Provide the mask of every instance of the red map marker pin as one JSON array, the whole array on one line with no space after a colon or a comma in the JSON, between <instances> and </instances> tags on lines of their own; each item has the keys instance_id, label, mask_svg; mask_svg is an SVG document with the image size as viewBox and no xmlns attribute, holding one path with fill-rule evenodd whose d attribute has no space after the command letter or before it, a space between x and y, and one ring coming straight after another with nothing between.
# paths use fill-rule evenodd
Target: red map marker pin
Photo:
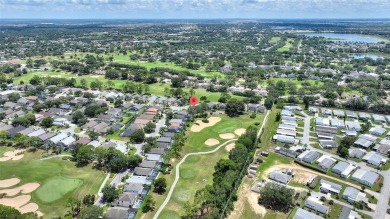
<instances>
[{"instance_id":1,"label":"red map marker pin","mask_svg":"<svg viewBox=\"0 0 390 219\"><path fill-rule=\"evenodd\" d=\"M189 100L191 105L194 106L196 105L198 100L197 97L193 96L191 96Z\"/></svg>"}]
</instances>

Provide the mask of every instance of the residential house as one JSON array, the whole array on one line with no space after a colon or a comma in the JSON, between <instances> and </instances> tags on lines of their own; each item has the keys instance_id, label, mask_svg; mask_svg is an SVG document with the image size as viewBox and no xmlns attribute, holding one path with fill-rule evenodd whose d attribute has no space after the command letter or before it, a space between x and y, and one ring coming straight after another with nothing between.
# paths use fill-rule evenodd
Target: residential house
<instances>
[{"instance_id":1,"label":"residential house","mask_svg":"<svg viewBox=\"0 0 390 219\"><path fill-rule=\"evenodd\" d=\"M8 138L13 138L15 134L16 134L26 129L26 127L20 125L16 127L14 127L8 130L7 135Z\"/></svg>"},{"instance_id":2,"label":"residential house","mask_svg":"<svg viewBox=\"0 0 390 219\"><path fill-rule=\"evenodd\" d=\"M339 146L337 142L333 140L319 140L319 143L322 148L327 148L325 149L333 148L337 148Z\"/></svg>"},{"instance_id":3,"label":"residential house","mask_svg":"<svg viewBox=\"0 0 390 219\"><path fill-rule=\"evenodd\" d=\"M319 152L315 151L311 151L305 155L302 160L305 162L310 163L312 163L319 158L320 154Z\"/></svg>"},{"instance_id":4,"label":"residential house","mask_svg":"<svg viewBox=\"0 0 390 219\"><path fill-rule=\"evenodd\" d=\"M280 135L282 135L296 137L296 131L291 130L287 130L278 128L276 133Z\"/></svg>"},{"instance_id":5,"label":"residential house","mask_svg":"<svg viewBox=\"0 0 390 219\"><path fill-rule=\"evenodd\" d=\"M75 144L87 145L92 141L87 137L80 137L79 140L76 141Z\"/></svg>"},{"instance_id":6,"label":"residential house","mask_svg":"<svg viewBox=\"0 0 390 219\"><path fill-rule=\"evenodd\" d=\"M148 178L151 178L153 173L153 169L147 168L136 167L134 170L134 175L140 176L144 176Z\"/></svg>"},{"instance_id":7,"label":"residential house","mask_svg":"<svg viewBox=\"0 0 390 219\"><path fill-rule=\"evenodd\" d=\"M316 125L315 128L316 132L326 133L333 134L337 134L338 131L336 127L332 127L326 126Z\"/></svg>"},{"instance_id":8,"label":"residential house","mask_svg":"<svg viewBox=\"0 0 390 219\"><path fill-rule=\"evenodd\" d=\"M76 139L72 136L68 136L70 137L67 137L63 139L59 142L58 142L57 146L64 148L70 148L71 145L76 142Z\"/></svg>"},{"instance_id":9,"label":"residential house","mask_svg":"<svg viewBox=\"0 0 390 219\"><path fill-rule=\"evenodd\" d=\"M377 115L376 114L372 115L373 120L376 122L381 123L385 123L386 121L385 117L381 115Z\"/></svg>"},{"instance_id":10,"label":"residential house","mask_svg":"<svg viewBox=\"0 0 390 219\"><path fill-rule=\"evenodd\" d=\"M327 158L323 159L320 163L319 161L318 167L320 167L322 169L326 170L326 171L330 169L330 168L336 161L335 159L331 158Z\"/></svg>"},{"instance_id":11,"label":"residential house","mask_svg":"<svg viewBox=\"0 0 390 219\"><path fill-rule=\"evenodd\" d=\"M352 131L360 132L361 130L361 126L359 122L355 120L356 121L347 121L345 122L347 129L347 130Z\"/></svg>"},{"instance_id":12,"label":"residential house","mask_svg":"<svg viewBox=\"0 0 390 219\"><path fill-rule=\"evenodd\" d=\"M348 178L348 177L351 173L356 167L353 165L343 161L340 161L333 167L332 172L338 174L342 177L344 178Z\"/></svg>"},{"instance_id":13,"label":"residential house","mask_svg":"<svg viewBox=\"0 0 390 219\"><path fill-rule=\"evenodd\" d=\"M150 152L148 153L153 154L163 155L165 152L166 151L162 148L151 148Z\"/></svg>"},{"instance_id":14,"label":"residential house","mask_svg":"<svg viewBox=\"0 0 390 219\"><path fill-rule=\"evenodd\" d=\"M320 191L323 193L330 193L336 195L337 195L341 192L342 188L342 186L338 184L325 180L321 179L320 182Z\"/></svg>"},{"instance_id":15,"label":"residential house","mask_svg":"<svg viewBox=\"0 0 390 219\"><path fill-rule=\"evenodd\" d=\"M57 143L58 143L62 140L68 137L68 135L64 133L59 133L61 134L58 134L49 139L45 142L45 145L57 145Z\"/></svg>"},{"instance_id":16,"label":"residential house","mask_svg":"<svg viewBox=\"0 0 390 219\"><path fill-rule=\"evenodd\" d=\"M370 114L362 112L361 112L357 115L359 115L359 119L363 120L367 120L371 119L371 118Z\"/></svg>"},{"instance_id":17,"label":"residential house","mask_svg":"<svg viewBox=\"0 0 390 219\"><path fill-rule=\"evenodd\" d=\"M361 192L355 188L347 186L344 191L343 196L342 194L343 199L347 200L348 202L354 204L352 203L362 201L367 204L368 202L368 197L367 199L366 194Z\"/></svg>"},{"instance_id":18,"label":"residential house","mask_svg":"<svg viewBox=\"0 0 390 219\"><path fill-rule=\"evenodd\" d=\"M102 135L106 133L109 127L109 124L105 123L106 122L102 122L98 124L99 125L94 126L88 130L91 131L98 133Z\"/></svg>"},{"instance_id":19,"label":"residential house","mask_svg":"<svg viewBox=\"0 0 390 219\"><path fill-rule=\"evenodd\" d=\"M376 173L372 171L368 171L361 169L357 169L353 175L352 175L351 179L356 181L364 185L371 187L374 185L379 177L379 174Z\"/></svg>"},{"instance_id":20,"label":"residential house","mask_svg":"<svg viewBox=\"0 0 390 219\"><path fill-rule=\"evenodd\" d=\"M314 114L319 112L318 108L313 107L309 107L309 109L308 109L310 114Z\"/></svg>"},{"instance_id":21,"label":"residential house","mask_svg":"<svg viewBox=\"0 0 390 219\"><path fill-rule=\"evenodd\" d=\"M273 140L279 142L285 143L292 144L295 142L295 138L290 136L276 134L276 135L273 136Z\"/></svg>"},{"instance_id":22,"label":"residential house","mask_svg":"<svg viewBox=\"0 0 390 219\"><path fill-rule=\"evenodd\" d=\"M370 134L379 136L383 135L386 131L387 130L381 127L375 126L376 127L372 127L369 131Z\"/></svg>"},{"instance_id":23,"label":"residential house","mask_svg":"<svg viewBox=\"0 0 390 219\"><path fill-rule=\"evenodd\" d=\"M363 135L359 135L358 139L353 143L358 147L360 147L367 150L367 149L375 143L377 138L373 136L365 134L361 134Z\"/></svg>"},{"instance_id":24,"label":"residential house","mask_svg":"<svg viewBox=\"0 0 390 219\"><path fill-rule=\"evenodd\" d=\"M129 214L130 212L128 208L120 207L111 207L109 208L108 208L106 213L104 217L106 219L127 219L129 218Z\"/></svg>"},{"instance_id":25,"label":"residential house","mask_svg":"<svg viewBox=\"0 0 390 219\"><path fill-rule=\"evenodd\" d=\"M35 131L36 130L32 127L29 127L19 132L21 134L25 136L29 136L27 135L29 134Z\"/></svg>"},{"instance_id":26,"label":"residential house","mask_svg":"<svg viewBox=\"0 0 390 219\"><path fill-rule=\"evenodd\" d=\"M377 167L381 166L382 165L386 164L386 163L388 159L379 154L374 151L370 151L364 156L362 160L368 163L369 164L373 165Z\"/></svg>"},{"instance_id":27,"label":"residential house","mask_svg":"<svg viewBox=\"0 0 390 219\"><path fill-rule=\"evenodd\" d=\"M338 218L339 219L362 219L362 218L357 212L352 210L351 208L343 206L342 210Z\"/></svg>"},{"instance_id":28,"label":"residential house","mask_svg":"<svg viewBox=\"0 0 390 219\"><path fill-rule=\"evenodd\" d=\"M333 110L334 117L335 116L343 118L345 117L345 112L342 110Z\"/></svg>"},{"instance_id":29,"label":"residential house","mask_svg":"<svg viewBox=\"0 0 390 219\"><path fill-rule=\"evenodd\" d=\"M344 129L345 127L344 121L343 120L335 119L330 119L331 125L333 127L335 127L339 129Z\"/></svg>"},{"instance_id":30,"label":"residential house","mask_svg":"<svg viewBox=\"0 0 390 219\"><path fill-rule=\"evenodd\" d=\"M355 148L351 148L347 150L349 151L349 157L352 158L358 158L358 159L362 157L364 154L366 152L361 149Z\"/></svg>"},{"instance_id":31,"label":"residential house","mask_svg":"<svg viewBox=\"0 0 390 219\"><path fill-rule=\"evenodd\" d=\"M93 127L97 125L99 123L93 120L92 120L82 126L82 129L87 130L88 130Z\"/></svg>"},{"instance_id":32,"label":"residential house","mask_svg":"<svg viewBox=\"0 0 390 219\"><path fill-rule=\"evenodd\" d=\"M32 132L27 135L29 137L37 137L46 133L46 132L45 130L40 128L41 129L38 129Z\"/></svg>"},{"instance_id":33,"label":"residential house","mask_svg":"<svg viewBox=\"0 0 390 219\"><path fill-rule=\"evenodd\" d=\"M330 115L331 117L332 113L332 110L324 108L321 108L321 111L322 115Z\"/></svg>"},{"instance_id":34,"label":"residential house","mask_svg":"<svg viewBox=\"0 0 390 219\"><path fill-rule=\"evenodd\" d=\"M130 124L120 135L124 137L128 137L130 136L136 131L143 128L141 127L143 126L136 124Z\"/></svg>"},{"instance_id":35,"label":"residential house","mask_svg":"<svg viewBox=\"0 0 390 219\"><path fill-rule=\"evenodd\" d=\"M294 151L289 149L290 148L280 147L276 147L276 149L275 149L277 153L281 154L294 159L298 156L298 153Z\"/></svg>"},{"instance_id":36,"label":"residential house","mask_svg":"<svg viewBox=\"0 0 390 219\"><path fill-rule=\"evenodd\" d=\"M9 125L4 123L0 123L0 131L7 131L15 127L11 126L13 125Z\"/></svg>"},{"instance_id":37,"label":"residential house","mask_svg":"<svg viewBox=\"0 0 390 219\"><path fill-rule=\"evenodd\" d=\"M328 214L329 210L329 208L323 204L324 203L315 197L311 196L309 196L305 202L305 207L307 207L311 209L319 212L324 214Z\"/></svg>"},{"instance_id":38,"label":"residential house","mask_svg":"<svg viewBox=\"0 0 390 219\"><path fill-rule=\"evenodd\" d=\"M324 218L308 211L301 208L298 208L298 209L295 214L293 218L294 219L324 219Z\"/></svg>"},{"instance_id":39,"label":"residential house","mask_svg":"<svg viewBox=\"0 0 390 219\"><path fill-rule=\"evenodd\" d=\"M128 193L132 193L136 194L139 198L142 198L143 195L145 190L145 185L141 183L133 182L129 183L126 183L124 187L123 191Z\"/></svg>"},{"instance_id":40,"label":"residential house","mask_svg":"<svg viewBox=\"0 0 390 219\"><path fill-rule=\"evenodd\" d=\"M67 120L69 119L63 118L55 118L53 122L53 125L58 126L62 126L60 127L65 126L71 123Z\"/></svg>"},{"instance_id":41,"label":"residential house","mask_svg":"<svg viewBox=\"0 0 390 219\"><path fill-rule=\"evenodd\" d=\"M277 182L284 184L289 184L287 183L291 180L291 176L277 171L274 171L270 173L270 177L269 178Z\"/></svg>"},{"instance_id":42,"label":"residential house","mask_svg":"<svg viewBox=\"0 0 390 219\"><path fill-rule=\"evenodd\" d=\"M390 151L390 145L380 144L378 144L374 146L373 149L375 151L379 153L384 155L388 155Z\"/></svg>"},{"instance_id":43,"label":"residential house","mask_svg":"<svg viewBox=\"0 0 390 219\"><path fill-rule=\"evenodd\" d=\"M122 207L129 208L133 208L135 205L137 201L137 194L133 193L129 193L125 192L121 194L120 194L118 198L111 203L112 205Z\"/></svg>"},{"instance_id":44,"label":"residential house","mask_svg":"<svg viewBox=\"0 0 390 219\"><path fill-rule=\"evenodd\" d=\"M41 141L42 142L46 142L51 138L57 135L56 133L45 133L43 134L38 136L38 137Z\"/></svg>"},{"instance_id":45,"label":"residential house","mask_svg":"<svg viewBox=\"0 0 390 219\"><path fill-rule=\"evenodd\" d=\"M354 112L350 111L346 111L346 117L349 118L354 119L358 119L358 115Z\"/></svg>"}]
</instances>

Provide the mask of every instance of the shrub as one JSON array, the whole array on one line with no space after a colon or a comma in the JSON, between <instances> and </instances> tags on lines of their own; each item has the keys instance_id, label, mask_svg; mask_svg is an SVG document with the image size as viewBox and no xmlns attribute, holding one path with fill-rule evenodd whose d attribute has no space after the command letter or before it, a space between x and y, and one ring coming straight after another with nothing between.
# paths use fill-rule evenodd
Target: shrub
<instances>
[{"instance_id":1,"label":"shrub","mask_svg":"<svg viewBox=\"0 0 390 219\"><path fill-rule=\"evenodd\" d=\"M209 123L209 120L207 119L202 119L202 122L205 123Z\"/></svg>"}]
</instances>

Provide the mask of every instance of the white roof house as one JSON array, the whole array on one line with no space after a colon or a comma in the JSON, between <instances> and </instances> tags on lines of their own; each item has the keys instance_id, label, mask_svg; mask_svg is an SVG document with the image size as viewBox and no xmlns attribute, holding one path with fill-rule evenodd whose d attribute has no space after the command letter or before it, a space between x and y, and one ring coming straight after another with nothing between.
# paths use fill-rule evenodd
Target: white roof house
<instances>
[{"instance_id":1,"label":"white roof house","mask_svg":"<svg viewBox=\"0 0 390 219\"><path fill-rule=\"evenodd\" d=\"M380 122L385 123L386 121L385 117L381 115L377 115L376 114L372 115L374 121L376 122Z\"/></svg>"},{"instance_id":2,"label":"white roof house","mask_svg":"<svg viewBox=\"0 0 390 219\"><path fill-rule=\"evenodd\" d=\"M43 129L39 129L27 135L29 137L37 137L41 135L46 133L47 132Z\"/></svg>"},{"instance_id":3,"label":"white roof house","mask_svg":"<svg viewBox=\"0 0 390 219\"><path fill-rule=\"evenodd\" d=\"M311 196L309 196L305 202L305 206L309 208L324 214L328 214L329 210L329 208L323 204L324 203L315 197Z\"/></svg>"},{"instance_id":4,"label":"white roof house","mask_svg":"<svg viewBox=\"0 0 390 219\"><path fill-rule=\"evenodd\" d=\"M376 173L371 171L367 171L362 169L358 169L351 177L351 179L356 181L364 185L371 187L375 184L376 180L379 178L379 174Z\"/></svg>"},{"instance_id":5,"label":"white roof house","mask_svg":"<svg viewBox=\"0 0 390 219\"><path fill-rule=\"evenodd\" d=\"M345 123L347 128L349 131L353 131L360 132L361 130L361 126L359 122L357 121L346 121Z\"/></svg>"},{"instance_id":6,"label":"white roof house","mask_svg":"<svg viewBox=\"0 0 390 219\"><path fill-rule=\"evenodd\" d=\"M338 184L325 180L321 179L320 182L320 191L324 193L330 193L336 195L337 195L341 192L342 188L342 186Z\"/></svg>"},{"instance_id":7,"label":"white roof house","mask_svg":"<svg viewBox=\"0 0 390 219\"><path fill-rule=\"evenodd\" d=\"M347 111L346 113L346 117L349 118L357 119L358 117L356 113L351 111Z\"/></svg>"},{"instance_id":8,"label":"white roof house","mask_svg":"<svg viewBox=\"0 0 390 219\"><path fill-rule=\"evenodd\" d=\"M76 139L74 137L70 136L60 141L60 143L61 143L66 146L70 146L72 143L76 142Z\"/></svg>"},{"instance_id":9,"label":"white roof house","mask_svg":"<svg viewBox=\"0 0 390 219\"><path fill-rule=\"evenodd\" d=\"M289 110L282 110L281 112L281 116L287 116L291 117L294 116L293 112Z\"/></svg>"},{"instance_id":10,"label":"white roof house","mask_svg":"<svg viewBox=\"0 0 390 219\"><path fill-rule=\"evenodd\" d=\"M282 129L278 128L277 130L277 134L289 136L296 137L296 131L294 130L290 130Z\"/></svg>"},{"instance_id":11,"label":"white roof house","mask_svg":"<svg viewBox=\"0 0 390 219\"><path fill-rule=\"evenodd\" d=\"M345 127L344 121L343 120L335 119L331 119L330 122L331 122L331 126L334 127L342 129Z\"/></svg>"},{"instance_id":12,"label":"white roof house","mask_svg":"<svg viewBox=\"0 0 390 219\"><path fill-rule=\"evenodd\" d=\"M333 172L340 175L340 176L344 178L348 178L348 177L351 173L356 167L351 164L348 163L343 161L340 161L333 167L332 172Z\"/></svg>"},{"instance_id":13,"label":"white roof house","mask_svg":"<svg viewBox=\"0 0 390 219\"><path fill-rule=\"evenodd\" d=\"M324 218L308 211L301 208L298 208L298 209L295 214L293 218L294 219L324 219Z\"/></svg>"},{"instance_id":14,"label":"white roof house","mask_svg":"<svg viewBox=\"0 0 390 219\"><path fill-rule=\"evenodd\" d=\"M345 114L343 110L334 110L333 112L334 116L341 117L345 117Z\"/></svg>"},{"instance_id":15,"label":"white roof house","mask_svg":"<svg viewBox=\"0 0 390 219\"><path fill-rule=\"evenodd\" d=\"M363 157L363 161L364 161L372 165L379 167L381 165L386 163L388 159L379 154L374 151L370 151Z\"/></svg>"},{"instance_id":16,"label":"white roof house","mask_svg":"<svg viewBox=\"0 0 390 219\"><path fill-rule=\"evenodd\" d=\"M381 127L375 126L376 127L372 127L369 131L370 134L379 136L383 135L386 131L387 130Z\"/></svg>"},{"instance_id":17,"label":"white roof house","mask_svg":"<svg viewBox=\"0 0 390 219\"><path fill-rule=\"evenodd\" d=\"M56 144L67 137L68 137L67 134L63 133L61 133L49 139L50 142L54 144Z\"/></svg>"},{"instance_id":18,"label":"white roof house","mask_svg":"<svg viewBox=\"0 0 390 219\"><path fill-rule=\"evenodd\" d=\"M280 183L285 184L289 184L287 183L291 180L291 176L277 171L274 171L270 173L270 177L269 178Z\"/></svg>"},{"instance_id":19,"label":"white roof house","mask_svg":"<svg viewBox=\"0 0 390 219\"><path fill-rule=\"evenodd\" d=\"M347 200L348 202L352 203L362 201L365 203L368 203L368 200L365 193L363 193L356 189L352 187L346 187L343 194L343 198Z\"/></svg>"},{"instance_id":20,"label":"white roof house","mask_svg":"<svg viewBox=\"0 0 390 219\"><path fill-rule=\"evenodd\" d=\"M315 118L316 125L325 126L329 126L330 124L330 123L329 119L321 117L316 117L318 118Z\"/></svg>"},{"instance_id":21,"label":"white roof house","mask_svg":"<svg viewBox=\"0 0 390 219\"><path fill-rule=\"evenodd\" d=\"M294 137L283 135L277 134L273 136L273 138L274 140L279 142L293 144L295 142L295 138Z\"/></svg>"},{"instance_id":22,"label":"white roof house","mask_svg":"<svg viewBox=\"0 0 390 219\"><path fill-rule=\"evenodd\" d=\"M348 149L349 153L349 157L352 158L360 158L364 155L365 151L361 149L355 148L352 148Z\"/></svg>"},{"instance_id":23,"label":"white roof house","mask_svg":"<svg viewBox=\"0 0 390 219\"><path fill-rule=\"evenodd\" d=\"M362 112L361 112L357 115L359 115L359 119L366 120L372 119L371 118L370 114Z\"/></svg>"}]
</instances>

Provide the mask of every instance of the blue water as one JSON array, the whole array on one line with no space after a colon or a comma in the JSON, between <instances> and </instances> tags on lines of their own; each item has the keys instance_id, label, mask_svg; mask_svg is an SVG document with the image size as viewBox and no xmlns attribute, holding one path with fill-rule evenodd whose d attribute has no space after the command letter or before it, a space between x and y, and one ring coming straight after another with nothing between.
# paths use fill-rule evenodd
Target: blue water
<instances>
[{"instance_id":1,"label":"blue water","mask_svg":"<svg viewBox=\"0 0 390 219\"><path fill-rule=\"evenodd\" d=\"M381 59L385 58L382 56L380 56L372 54L351 54L351 57L355 59L362 59L368 57L366 58L370 58L374 60Z\"/></svg>"},{"instance_id":2,"label":"blue water","mask_svg":"<svg viewBox=\"0 0 390 219\"><path fill-rule=\"evenodd\" d=\"M303 35L311 37L319 37L332 38L336 38L337 39L331 41L353 42L373 43L375 43L383 41L383 40L373 37L367 36L363 36L355 34L349 34L329 33L304 33Z\"/></svg>"}]
</instances>

